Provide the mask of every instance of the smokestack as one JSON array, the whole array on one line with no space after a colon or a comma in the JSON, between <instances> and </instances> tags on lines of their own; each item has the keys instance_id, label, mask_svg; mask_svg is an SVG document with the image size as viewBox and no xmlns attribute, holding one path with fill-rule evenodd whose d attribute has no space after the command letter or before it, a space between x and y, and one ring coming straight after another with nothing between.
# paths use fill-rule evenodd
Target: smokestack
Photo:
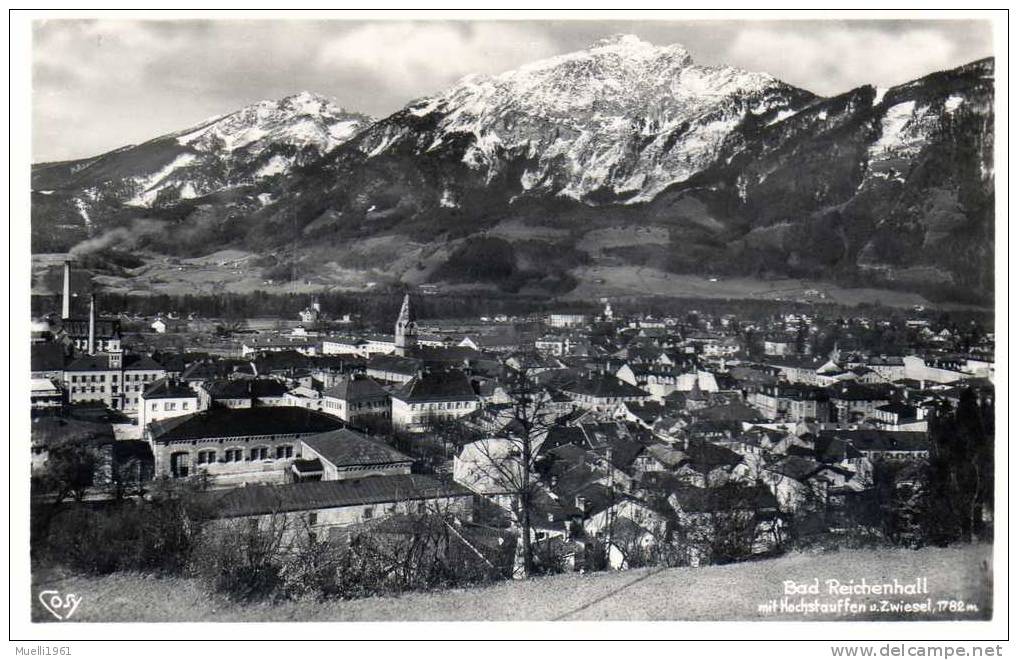
<instances>
[{"instance_id":1,"label":"smokestack","mask_svg":"<svg viewBox=\"0 0 1018 660\"><path fill-rule=\"evenodd\" d=\"M87 353L92 356L95 352L95 324L96 320L95 315L95 296L93 293L90 298L89 322Z\"/></svg>"},{"instance_id":2,"label":"smokestack","mask_svg":"<svg viewBox=\"0 0 1018 660\"><path fill-rule=\"evenodd\" d=\"M65 261L63 271L63 284L62 307L62 319L66 319L70 318L70 270L69 261Z\"/></svg>"}]
</instances>

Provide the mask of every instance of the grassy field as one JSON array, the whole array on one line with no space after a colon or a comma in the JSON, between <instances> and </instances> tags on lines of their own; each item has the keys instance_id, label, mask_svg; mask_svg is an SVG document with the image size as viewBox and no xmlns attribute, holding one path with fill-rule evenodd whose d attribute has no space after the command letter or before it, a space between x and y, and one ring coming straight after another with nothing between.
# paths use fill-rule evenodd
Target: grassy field
<instances>
[{"instance_id":1,"label":"grassy field","mask_svg":"<svg viewBox=\"0 0 1018 660\"><path fill-rule=\"evenodd\" d=\"M239 605L205 593L195 581L186 579L162 579L130 574L90 578L45 571L33 577L33 619L40 622L53 620L34 597L44 588L75 594L83 599L72 620L98 622L141 621L322 621L437 620L886 620L989 619L991 599L991 547L985 545L921 550L848 550L823 554L792 554L775 559L717 567L637 570L617 573L571 574L500 584L489 587L347 601L264 603ZM919 596L849 596L854 603L878 606L881 599L892 601L959 600L974 604L979 611L903 614L788 614L760 612L759 606L783 597L783 581L809 582L818 577L821 583L822 595L804 597L833 603L840 597L827 595L824 580L882 583L897 579L904 583L926 577L930 594ZM789 596L795 603L802 597Z\"/></svg>"},{"instance_id":2,"label":"grassy field","mask_svg":"<svg viewBox=\"0 0 1018 660\"><path fill-rule=\"evenodd\" d=\"M952 307L944 304L935 305L919 294L872 288L846 288L828 283L795 279L764 280L744 277L723 277L715 280L699 275L669 273L658 269L628 265L622 266L594 266L576 268L572 273L581 283L564 297L580 300L622 296L644 296L648 295L719 299L752 299L777 300L854 305L861 303L880 304L893 307L910 307L917 305L940 307Z\"/></svg>"},{"instance_id":3,"label":"grassy field","mask_svg":"<svg viewBox=\"0 0 1018 660\"><path fill-rule=\"evenodd\" d=\"M250 293L260 290L272 293L306 294L331 290L360 291L397 282L414 285L428 281L433 271L448 259L458 240L440 244L417 244L396 236L379 236L339 248L310 248L302 252L299 278L293 282L267 281L254 253L228 249L197 258L175 258L144 253L146 264L120 275L96 274L93 279L102 290L133 294L191 294ZM794 279L765 280L746 277L724 277L713 280L704 275L676 274L649 267L611 263L612 259L597 258L593 264L574 268L570 273L580 284L561 297L565 300L595 300L602 297L654 296L715 299L762 299L850 305L870 303L896 307L922 306L947 309L965 309L973 306L947 303L932 303L916 293L873 288L847 288L824 282ZM617 227L589 231L576 246L596 256L608 248L660 244L664 230L658 226L627 231ZM51 274L63 264L66 254L34 254L32 260L33 294L56 294L61 281ZM480 283L441 284L443 291L496 291L496 284ZM491 231L490 236L514 237L529 228L506 224Z\"/></svg>"}]
</instances>

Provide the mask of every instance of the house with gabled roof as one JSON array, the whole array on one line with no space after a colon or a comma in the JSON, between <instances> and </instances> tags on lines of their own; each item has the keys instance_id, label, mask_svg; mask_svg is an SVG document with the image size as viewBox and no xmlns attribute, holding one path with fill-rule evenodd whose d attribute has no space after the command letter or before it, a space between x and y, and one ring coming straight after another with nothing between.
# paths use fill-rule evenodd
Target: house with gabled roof
<instances>
[{"instance_id":1,"label":"house with gabled roof","mask_svg":"<svg viewBox=\"0 0 1018 660\"><path fill-rule=\"evenodd\" d=\"M260 407L235 409L214 407L204 411L152 422L145 431L145 437L153 451L156 477L186 478L201 472L207 475L213 485L218 487L251 483L282 483L286 478L293 460L300 455L300 441L303 437L341 428L343 421L320 412L294 407Z\"/></svg>"},{"instance_id":2,"label":"house with gabled roof","mask_svg":"<svg viewBox=\"0 0 1018 660\"><path fill-rule=\"evenodd\" d=\"M463 417L475 411L480 406L478 394L464 373L457 370L426 371L391 393L392 408L391 413L392 423L395 428L416 432L424 432L432 422Z\"/></svg>"},{"instance_id":3,"label":"house with gabled roof","mask_svg":"<svg viewBox=\"0 0 1018 660\"><path fill-rule=\"evenodd\" d=\"M389 393L370 376L348 375L339 379L336 384L322 392L323 404L322 411L352 423L365 418L388 418L390 413L390 404Z\"/></svg>"},{"instance_id":4,"label":"house with gabled roof","mask_svg":"<svg viewBox=\"0 0 1018 660\"><path fill-rule=\"evenodd\" d=\"M304 437L300 439L299 459L294 461L291 470L294 481L357 479L372 476L410 474L414 459L364 434L346 427Z\"/></svg>"},{"instance_id":5,"label":"house with gabled roof","mask_svg":"<svg viewBox=\"0 0 1018 660\"><path fill-rule=\"evenodd\" d=\"M570 397L578 406L592 410L607 412L614 410L620 403L646 401L650 399L650 395L647 391L623 381L614 376L602 373L594 373L577 379L563 386L561 390L565 395Z\"/></svg>"},{"instance_id":6,"label":"house with gabled roof","mask_svg":"<svg viewBox=\"0 0 1018 660\"><path fill-rule=\"evenodd\" d=\"M369 476L361 478L250 486L204 493L200 498L218 520L249 520L261 528L282 530L288 541L304 534L312 540L337 540L344 536L349 526L395 516L436 514L468 520L472 517L474 494L456 483L445 483L429 475L413 474L400 474L387 476Z\"/></svg>"}]
</instances>

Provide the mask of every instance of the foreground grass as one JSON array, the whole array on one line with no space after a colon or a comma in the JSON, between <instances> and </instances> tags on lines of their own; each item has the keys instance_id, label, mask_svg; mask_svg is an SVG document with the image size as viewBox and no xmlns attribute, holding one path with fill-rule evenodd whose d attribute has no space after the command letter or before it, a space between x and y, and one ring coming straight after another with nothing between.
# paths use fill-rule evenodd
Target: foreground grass
<instances>
[{"instance_id":1,"label":"foreground grass","mask_svg":"<svg viewBox=\"0 0 1018 660\"><path fill-rule=\"evenodd\" d=\"M100 577L81 577L50 569L33 576L33 621L52 621L35 596L45 588L79 595L83 600L72 620L99 622L136 621L348 621L405 620L839 620L843 619L912 620L989 619L992 599L991 547L983 545L920 550L850 550L821 554L793 554L765 561L701 568L645 569L617 573L573 574L504 583L488 587L346 601L311 601L239 604L206 593L195 580L122 574ZM767 614L757 611L760 604L783 597L783 580L804 582L817 578L874 582L909 581L927 577L930 594L921 596L850 596L853 602L877 603L883 599L892 601L961 600L977 605L979 611L962 613L833 615L829 614ZM838 598L824 594L819 599L832 602Z\"/></svg>"}]
</instances>

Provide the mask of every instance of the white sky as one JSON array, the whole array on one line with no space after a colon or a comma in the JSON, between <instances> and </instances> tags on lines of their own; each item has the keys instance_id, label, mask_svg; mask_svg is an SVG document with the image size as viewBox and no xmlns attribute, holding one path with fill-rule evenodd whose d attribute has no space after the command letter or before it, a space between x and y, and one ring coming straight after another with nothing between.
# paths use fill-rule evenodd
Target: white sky
<instances>
[{"instance_id":1,"label":"white sky","mask_svg":"<svg viewBox=\"0 0 1018 660\"><path fill-rule=\"evenodd\" d=\"M439 91L468 73L497 73L543 57L581 49L600 38L617 33L631 33L659 45L682 43L701 64L728 64L766 73L819 94L836 94L863 84L890 86L993 54L989 21L784 21L667 22L573 21L461 22L267 21L114 21L51 20L33 25L33 162L90 156L190 126L210 116L227 113L254 102L306 90L330 96L346 108L382 117L404 106L409 100Z\"/></svg>"}]
</instances>

